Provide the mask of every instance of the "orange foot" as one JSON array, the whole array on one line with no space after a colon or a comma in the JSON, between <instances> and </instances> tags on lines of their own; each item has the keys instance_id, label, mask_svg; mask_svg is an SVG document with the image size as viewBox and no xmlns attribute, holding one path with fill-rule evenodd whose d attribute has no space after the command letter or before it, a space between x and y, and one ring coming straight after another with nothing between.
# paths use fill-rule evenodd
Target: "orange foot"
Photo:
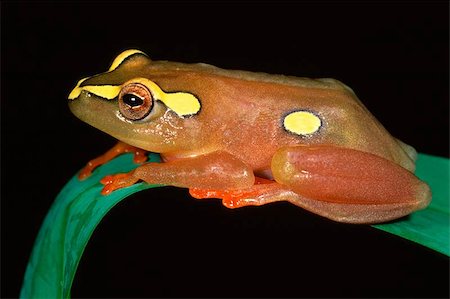
<instances>
[{"instance_id":1,"label":"orange foot","mask_svg":"<svg viewBox=\"0 0 450 299\"><path fill-rule=\"evenodd\" d=\"M260 205L265 203L256 197L259 196L278 187L279 185L273 181L257 177L255 177L255 185L247 189L235 190L213 190L193 188L189 189L190 195L197 199L213 198L217 198L222 199L222 203L225 207L230 208L237 208L245 206L254 205Z\"/></svg>"},{"instance_id":2,"label":"orange foot","mask_svg":"<svg viewBox=\"0 0 450 299\"><path fill-rule=\"evenodd\" d=\"M137 178L133 177L132 172L128 172L130 173L121 173L113 175L108 175L106 176L100 181L104 186L101 192L102 195L107 195L116 190L119 189L130 186L136 183L138 180Z\"/></svg>"},{"instance_id":3,"label":"orange foot","mask_svg":"<svg viewBox=\"0 0 450 299\"><path fill-rule=\"evenodd\" d=\"M125 153L130 153L130 152L134 153L134 163L142 163L147 160L146 151L142 149L137 148L122 142L118 142L115 146L102 155L88 162L86 166L81 170L78 176L80 180L82 180L90 176L93 170L97 167L106 163L114 158L119 155Z\"/></svg>"}]
</instances>

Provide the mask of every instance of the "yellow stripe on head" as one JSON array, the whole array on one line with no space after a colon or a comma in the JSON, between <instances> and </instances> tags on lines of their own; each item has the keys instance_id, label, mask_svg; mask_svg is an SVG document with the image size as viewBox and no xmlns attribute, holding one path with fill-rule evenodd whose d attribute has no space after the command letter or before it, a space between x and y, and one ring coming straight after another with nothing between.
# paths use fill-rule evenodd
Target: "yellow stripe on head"
<instances>
[{"instance_id":1,"label":"yellow stripe on head","mask_svg":"<svg viewBox=\"0 0 450 299\"><path fill-rule=\"evenodd\" d=\"M165 93L165 97L160 100L169 108L174 111L178 115L183 117L197 114L200 110L201 106L200 101L192 94L184 92L178 92L174 93Z\"/></svg>"},{"instance_id":2,"label":"yellow stripe on head","mask_svg":"<svg viewBox=\"0 0 450 299\"><path fill-rule=\"evenodd\" d=\"M72 91L69 96L69 99L74 99L78 97L83 90L105 99L112 100L118 96L123 86L132 83L138 83L147 87L151 92L154 99L163 103L170 109L175 112L178 116L183 117L194 115L198 113L201 108L201 104L198 98L191 93L179 91L180 92L167 93L162 90L157 84L150 80L145 78L135 78L121 85L90 85L80 86L81 83L87 79L80 80L77 85Z\"/></svg>"},{"instance_id":3,"label":"yellow stripe on head","mask_svg":"<svg viewBox=\"0 0 450 299\"><path fill-rule=\"evenodd\" d=\"M129 50L124 51L115 58L108 71L109 72L110 72L116 69L124 60L133 55L138 54L142 54L146 56L148 55L143 52L139 50L131 49Z\"/></svg>"},{"instance_id":4,"label":"yellow stripe on head","mask_svg":"<svg viewBox=\"0 0 450 299\"><path fill-rule=\"evenodd\" d=\"M84 90L92 93L98 96L109 100L115 98L119 94L121 86L119 85L90 85L80 86L83 82L92 77L88 77L79 81L74 89L69 93L68 99L73 100L80 96L81 92ZM114 71L117 68L128 58L134 55L138 54L143 55L149 57L145 53L139 50L132 49L124 51L115 58L112 64L109 69L106 73Z\"/></svg>"},{"instance_id":5,"label":"yellow stripe on head","mask_svg":"<svg viewBox=\"0 0 450 299\"><path fill-rule=\"evenodd\" d=\"M89 92L103 98L110 100L115 98L120 93L121 87L120 85L89 85L81 87L81 89Z\"/></svg>"},{"instance_id":6,"label":"yellow stripe on head","mask_svg":"<svg viewBox=\"0 0 450 299\"><path fill-rule=\"evenodd\" d=\"M283 123L284 128L288 131L295 134L300 135L310 135L317 132L320 128L322 124L321 120L318 116L311 112L307 111L297 111L289 114L284 118Z\"/></svg>"},{"instance_id":7,"label":"yellow stripe on head","mask_svg":"<svg viewBox=\"0 0 450 299\"><path fill-rule=\"evenodd\" d=\"M87 85L80 87L81 84L85 81L91 77L88 77L83 79L79 80L76 86L71 92L68 97L68 99L73 100L80 96L81 92L84 90L94 94L98 96L109 100L114 98L119 94L121 87L120 85Z\"/></svg>"},{"instance_id":8,"label":"yellow stripe on head","mask_svg":"<svg viewBox=\"0 0 450 299\"><path fill-rule=\"evenodd\" d=\"M167 93L162 90L157 84L152 81L145 78L138 78L128 81L128 83L139 83L145 85L152 93L156 100L163 102L167 107L175 112L178 116L182 117L189 116L197 114L200 110L201 106L200 102L198 98L192 94L187 92L179 92Z\"/></svg>"},{"instance_id":9,"label":"yellow stripe on head","mask_svg":"<svg viewBox=\"0 0 450 299\"><path fill-rule=\"evenodd\" d=\"M71 92L68 97L68 99L72 100L78 97L80 94L82 90L81 86L80 88L81 83L88 79L89 79L89 76L78 81L76 86Z\"/></svg>"}]
</instances>

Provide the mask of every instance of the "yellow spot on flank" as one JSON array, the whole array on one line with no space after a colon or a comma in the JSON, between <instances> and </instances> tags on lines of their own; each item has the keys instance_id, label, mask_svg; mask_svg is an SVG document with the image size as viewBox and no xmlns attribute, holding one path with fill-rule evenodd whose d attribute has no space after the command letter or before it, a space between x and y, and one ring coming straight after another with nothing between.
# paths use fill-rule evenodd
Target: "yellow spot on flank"
<instances>
[{"instance_id":1,"label":"yellow spot on flank","mask_svg":"<svg viewBox=\"0 0 450 299\"><path fill-rule=\"evenodd\" d=\"M283 124L286 130L292 133L300 135L309 135L314 133L318 131L321 125L321 119L313 113L306 111L297 111L287 115L284 119Z\"/></svg>"},{"instance_id":2,"label":"yellow spot on flank","mask_svg":"<svg viewBox=\"0 0 450 299\"><path fill-rule=\"evenodd\" d=\"M131 49L132 50L127 50L118 55L114 60L109 69L108 72L115 70L125 59L135 54L139 53L145 55L146 55L145 53L139 50Z\"/></svg>"}]
</instances>

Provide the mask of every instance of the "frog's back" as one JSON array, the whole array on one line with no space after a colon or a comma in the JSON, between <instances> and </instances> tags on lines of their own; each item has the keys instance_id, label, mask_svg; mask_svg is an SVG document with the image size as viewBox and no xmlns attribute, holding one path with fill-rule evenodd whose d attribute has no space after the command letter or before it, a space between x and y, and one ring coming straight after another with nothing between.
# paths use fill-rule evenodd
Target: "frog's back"
<instances>
[{"instance_id":1,"label":"frog's back","mask_svg":"<svg viewBox=\"0 0 450 299\"><path fill-rule=\"evenodd\" d=\"M209 64L201 63L195 63L191 64L166 61L153 61L149 68L155 68L155 72L162 74L184 73L183 72L191 74L195 73L212 75L240 80L279 84L302 88L312 88L341 90L346 89L352 91L349 87L337 80L330 78L322 78L314 79L303 77L290 76L278 74L270 74L262 72L255 72L239 70L233 70L223 69Z\"/></svg>"},{"instance_id":2,"label":"frog's back","mask_svg":"<svg viewBox=\"0 0 450 299\"><path fill-rule=\"evenodd\" d=\"M244 160L253 160L256 152L258 161L253 161L256 168L268 163L274 152L281 146L298 145L329 144L369 152L390 160L409 170L414 170L414 150L393 138L359 100L352 90L340 81L332 79L313 79L244 71L226 70L204 64L188 64L168 62L154 62L151 67L156 69L151 73L159 74L153 79L164 88L171 90L195 90L202 103L202 112L197 116L207 129L204 138L213 138L221 142L220 146L225 146L228 151L241 155ZM297 123L305 121L313 123L304 127L295 125L297 119Z\"/></svg>"}]
</instances>

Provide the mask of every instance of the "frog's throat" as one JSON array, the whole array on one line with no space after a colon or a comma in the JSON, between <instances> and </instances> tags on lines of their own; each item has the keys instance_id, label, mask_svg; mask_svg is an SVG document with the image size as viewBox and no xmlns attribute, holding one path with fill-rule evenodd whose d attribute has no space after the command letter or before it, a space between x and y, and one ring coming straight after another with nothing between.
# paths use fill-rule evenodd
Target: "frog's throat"
<instances>
[{"instance_id":1,"label":"frog's throat","mask_svg":"<svg viewBox=\"0 0 450 299\"><path fill-rule=\"evenodd\" d=\"M154 82L145 78L137 78L126 82L129 83L139 83L145 85L150 91L155 100L160 101L165 104L168 108L172 110L180 117L185 117L195 115L200 111L201 105L200 100L193 94L186 92L165 92ZM84 78L78 82L76 86L69 95L68 99L74 100L79 97L82 91L88 92L102 98L109 100L115 99L118 95L123 85L89 85L81 86L79 85L89 78Z\"/></svg>"}]
</instances>

